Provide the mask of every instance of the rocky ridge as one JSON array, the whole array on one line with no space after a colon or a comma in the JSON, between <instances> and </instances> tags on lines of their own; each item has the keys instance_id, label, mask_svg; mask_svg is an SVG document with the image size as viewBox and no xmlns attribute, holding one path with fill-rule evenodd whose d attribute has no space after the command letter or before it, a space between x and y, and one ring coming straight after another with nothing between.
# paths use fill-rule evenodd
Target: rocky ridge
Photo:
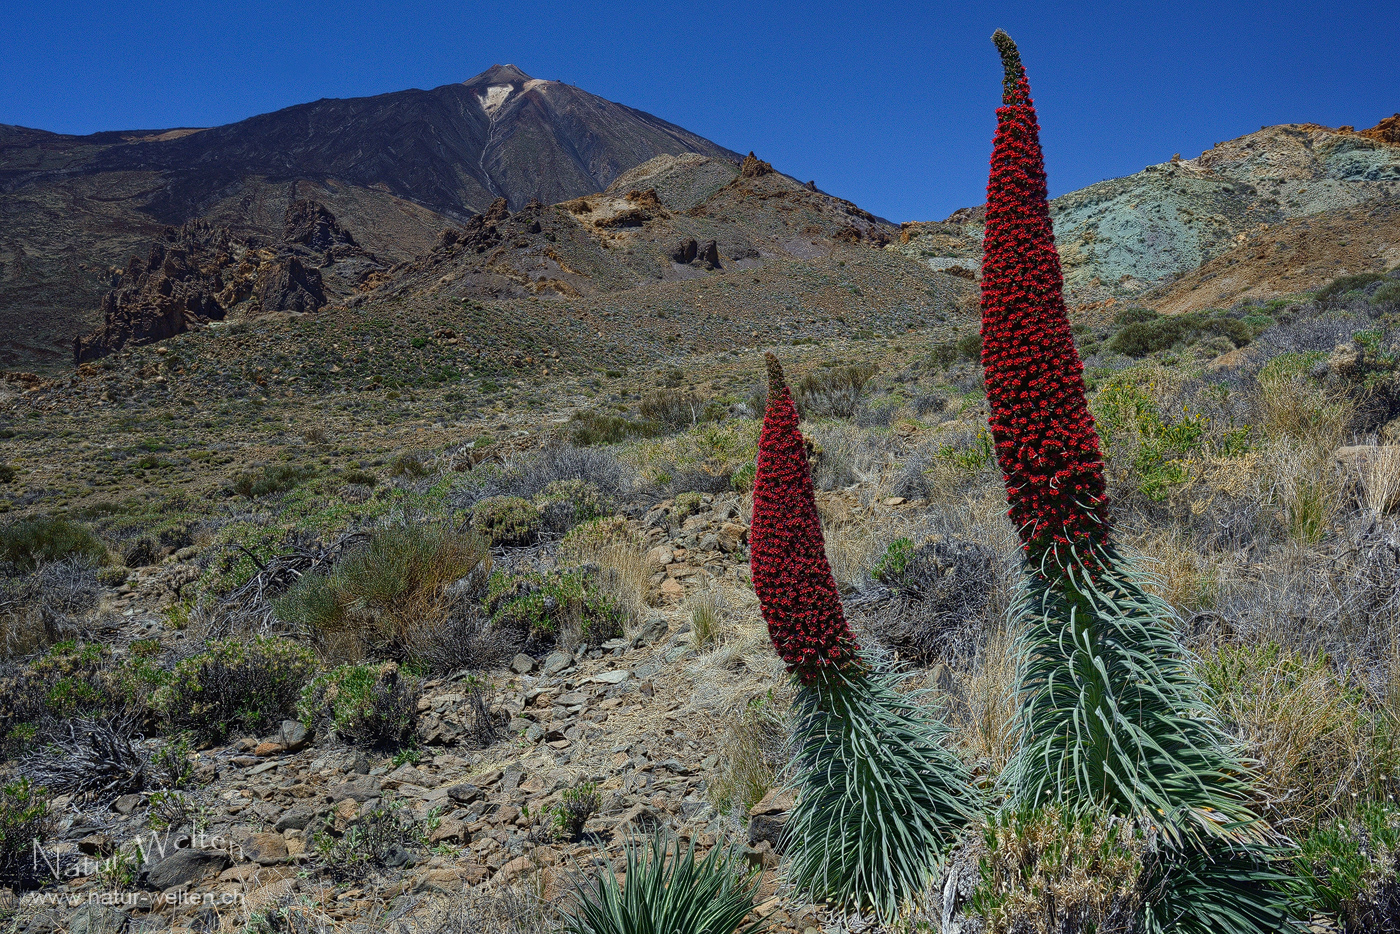
<instances>
[{"instance_id":1,"label":"rocky ridge","mask_svg":"<svg viewBox=\"0 0 1400 934\"><path fill-rule=\"evenodd\" d=\"M237 313L246 316L275 312L306 313L323 307L331 298L347 297L385 264L358 245L325 206L310 200L299 200L287 207L280 240L270 243L234 237L228 229L197 220L163 232L152 245L144 262L134 255L123 269L114 269L112 288L101 301L102 325L91 335L74 339L74 365L101 358L130 344L139 345L159 341Z\"/></svg>"}]
</instances>

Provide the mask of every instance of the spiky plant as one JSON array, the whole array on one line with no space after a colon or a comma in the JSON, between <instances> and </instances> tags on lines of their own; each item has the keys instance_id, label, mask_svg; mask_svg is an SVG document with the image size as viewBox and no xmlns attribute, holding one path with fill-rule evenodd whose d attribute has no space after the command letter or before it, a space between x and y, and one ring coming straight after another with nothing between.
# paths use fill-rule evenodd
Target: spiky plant
<instances>
[{"instance_id":1,"label":"spiky plant","mask_svg":"<svg viewBox=\"0 0 1400 934\"><path fill-rule=\"evenodd\" d=\"M1285 922L1284 900L1270 889L1280 878L1267 868L1271 832L1248 806L1250 775L1234 744L1214 723L1174 631L1172 610L1142 587L1142 575L1112 544L1101 453L1064 304L1061 271L1049 214L1043 158L1029 85L1015 43L1001 30L993 36L1006 73L989 179L983 271L983 357L993 436L1008 495L1009 513L1022 539L1027 573L1018 604L1025 741L1006 777L1014 804L1099 809L1138 820L1161 840L1161 857L1149 876L1156 895L1145 900L1144 924L1152 931L1275 931Z\"/></svg>"},{"instance_id":2,"label":"spiky plant","mask_svg":"<svg viewBox=\"0 0 1400 934\"><path fill-rule=\"evenodd\" d=\"M767 354L769 399L757 457L752 525L750 533L752 578L773 643L797 682L798 798L785 830L790 880L810 897L892 916L903 903L924 890L933 868L972 810L972 790L963 764L940 744L945 728L919 705L917 696L899 691L900 675L877 668L863 655L847 623L825 551L808 462L796 408L775 355Z\"/></svg>"},{"instance_id":3,"label":"spiky plant","mask_svg":"<svg viewBox=\"0 0 1400 934\"><path fill-rule=\"evenodd\" d=\"M743 924L752 909L759 871L748 869L734 852L716 845L703 860L697 861L693 842L684 849L679 841L658 835L643 843L632 842L626 849L624 883L606 868L594 880L579 887L574 912L566 919L565 930L571 934L661 934L665 932L691 932L703 934L755 934L766 926L763 920Z\"/></svg>"}]
</instances>

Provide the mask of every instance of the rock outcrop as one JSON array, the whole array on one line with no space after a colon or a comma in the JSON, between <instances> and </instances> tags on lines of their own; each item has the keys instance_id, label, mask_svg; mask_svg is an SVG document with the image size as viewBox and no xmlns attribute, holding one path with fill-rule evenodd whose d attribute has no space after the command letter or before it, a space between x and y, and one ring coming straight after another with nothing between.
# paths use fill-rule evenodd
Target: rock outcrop
<instances>
[{"instance_id":1,"label":"rock outcrop","mask_svg":"<svg viewBox=\"0 0 1400 934\"><path fill-rule=\"evenodd\" d=\"M150 344L221 319L236 310L245 314L316 311L334 297L350 294L369 274L385 265L360 247L325 206L309 199L292 202L285 214L282 240L273 246L234 237L228 229L197 220L163 232L152 245L144 261L132 256L125 268L115 272L111 289L101 300L102 325L93 333L73 340L74 364L95 360L129 345Z\"/></svg>"}]
</instances>

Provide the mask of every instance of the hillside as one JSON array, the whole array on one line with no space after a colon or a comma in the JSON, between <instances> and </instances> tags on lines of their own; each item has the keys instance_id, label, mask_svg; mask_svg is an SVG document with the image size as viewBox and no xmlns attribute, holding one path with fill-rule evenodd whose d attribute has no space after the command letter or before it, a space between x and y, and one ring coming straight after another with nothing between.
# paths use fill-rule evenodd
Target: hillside
<instances>
[{"instance_id":1,"label":"hillside","mask_svg":"<svg viewBox=\"0 0 1400 934\"><path fill-rule=\"evenodd\" d=\"M1192 160L1173 159L1125 177L1104 181L1053 199L1051 206L1068 295L1079 303L1137 296L1213 262L1251 238L1270 238L1275 227L1292 231L1308 228L1292 222L1320 215L1355 219L1359 236L1369 236L1367 211L1348 214L1344 211L1377 199L1400 198L1400 118L1388 118L1369 130L1331 129L1314 124L1282 124L1218 144ZM980 261L981 228L975 210L954 215L955 224L907 224L901 242L891 247L937 268L958 263L975 269ZM1356 272L1387 267L1370 255ZM1317 249L1327 249L1325 238L1318 238ZM1337 227L1337 222L1322 221L1323 227Z\"/></svg>"},{"instance_id":2,"label":"hillside","mask_svg":"<svg viewBox=\"0 0 1400 934\"><path fill-rule=\"evenodd\" d=\"M560 82L533 79L513 66L495 66L465 83L353 99L316 101L212 129L112 131L79 138L17 127L0 127L0 334L0 366L23 369L63 363L73 336L93 329L98 296L110 286L109 267L122 265L165 228L200 218L242 237L277 238L286 211L294 201L311 198L327 206L366 250L394 262L427 250L442 227L485 210L500 196L516 210L533 199L553 203L604 189L622 172L657 155L691 152L737 161L737 154L646 113L601 98Z\"/></svg>"}]
</instances>

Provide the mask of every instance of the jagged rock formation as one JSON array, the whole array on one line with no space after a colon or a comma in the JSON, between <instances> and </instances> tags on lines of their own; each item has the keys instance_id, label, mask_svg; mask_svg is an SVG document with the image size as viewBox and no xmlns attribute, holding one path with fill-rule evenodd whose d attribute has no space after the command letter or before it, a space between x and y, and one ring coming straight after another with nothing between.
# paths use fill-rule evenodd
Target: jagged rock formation
<instances>
[{"instance_id":1,"label":"jagged rock formation","mask_svg":"<svg viewBox=\"0 0 1400 934\"><path fill-rule=\"evenodd\" d=\"M753 178L772 173L774 169L770 163L758 159L752 150L743 161L741 168L741 175L746 178ZM808 190L814 190L815 185L809 183L812 187Z\"/></svg>"},{"instance_id":2,"label":"jagged rock formation","mask_svg":"<svg viewBox=\"0 0 1400 934\"><path fill-rule=\"evenodd\" d=\"M223 318L236 310L248 315L269 312L311 312L325 305L330 297L349 294L374 271L385 268L377 258L361 248L325 206L310 200L294 201L285 214L281 242L270 246L234 237L228 229L197 220L164 231L151 246L145 260L132 256L124 269L114 271L112 287L101 299L102 326L88 336L74 339L73 354L75 364L100 358L125 346L152 343Z\"/></svg>"}]
</instances>

